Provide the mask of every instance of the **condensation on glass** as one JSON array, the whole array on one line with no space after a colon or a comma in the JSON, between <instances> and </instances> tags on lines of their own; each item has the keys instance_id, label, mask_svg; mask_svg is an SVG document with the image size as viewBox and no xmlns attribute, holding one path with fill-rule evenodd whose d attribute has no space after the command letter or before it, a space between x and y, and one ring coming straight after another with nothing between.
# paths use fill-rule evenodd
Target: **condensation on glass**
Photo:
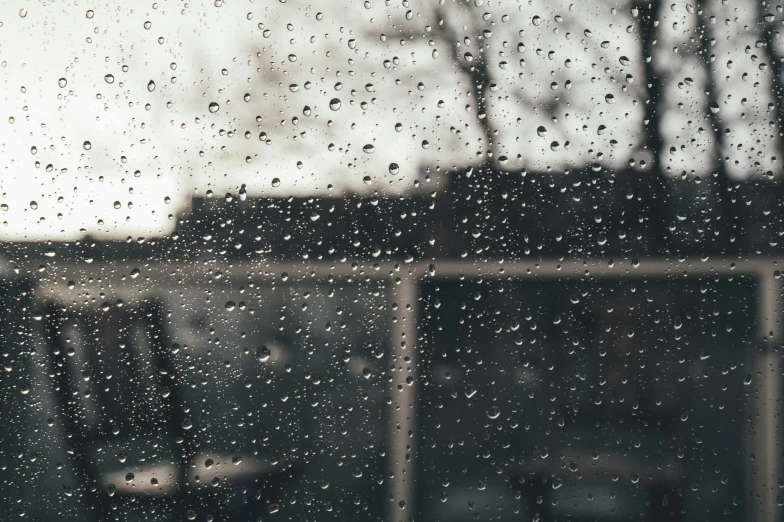
<instances>
[{"instance_id":1,"label":"condensation on glass","mask_svg":"<svg viewBox=\"0 0 784 522\"><path fill-rule=\"evenodd\" d=\"M640 1L555 3L499 0L304 2L289 0L118 3L48 2L0 7L0 65L3 101L0 122L0 519L39 521L397 521L784 520L784 466L781 461L783 189L781 178L782 6L766 0Z\"/></svg>"}]
</instances>

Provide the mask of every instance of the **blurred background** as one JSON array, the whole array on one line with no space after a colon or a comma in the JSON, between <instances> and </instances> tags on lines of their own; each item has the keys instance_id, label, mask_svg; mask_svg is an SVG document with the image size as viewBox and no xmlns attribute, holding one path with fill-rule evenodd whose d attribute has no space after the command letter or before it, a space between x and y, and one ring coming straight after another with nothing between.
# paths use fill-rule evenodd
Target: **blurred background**
<instances>
[{"instance_id":1,"label":"blurred background","mask_svg":"<svg viewBox=\"0 0 784 522\"><path fill-rule=\"evenodd\" d=\"M782 5L765 1L643 2L380 1L304 3L292 0L122 3L49 0L0 8L0 65L4 116L0 138L0 514L2 520L60 521L475 520L711 520L784 521L780 267L784 218L781 163Z\"/></svg>"}]
</instances>

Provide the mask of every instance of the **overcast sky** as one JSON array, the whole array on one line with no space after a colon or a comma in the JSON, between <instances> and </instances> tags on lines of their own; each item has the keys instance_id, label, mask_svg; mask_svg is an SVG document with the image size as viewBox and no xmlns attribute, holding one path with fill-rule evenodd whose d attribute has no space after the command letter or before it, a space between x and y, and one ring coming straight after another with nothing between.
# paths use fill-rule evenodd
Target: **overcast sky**
<instances>
[{"instance_id":1,"label":"overcast sky","mask_svg":"<svg viewBox=\"0 0 784 522\"><path fill-rule=\"evenodd\" d=\"M78 1L3 6L0 15L0 55L5 115L0 140L0 204L0 239L73 239L86 232L103 238L168 234L194 195L235 193L245 183L248 195L340 195L348 192L404 194L430 170L432 190L443 189L443 174L454 168L502 159L504 168L564 171L596 163L615 169L651 156L643 147L644 104L647 97L637 19L628 3L593 0L570 3L493 1L443 2L326 1L309 4L291 0L102 3ZM717 63L721 63L721 116L739 121L725 147L737 174L770 169L776 139L765 124L772 98L755 27L756 7L745 9L716 5ZM675 176L685 170L704 175L715 165L715 151L707 113L706 76L694 49L698 15L690 5L678 3L663 9L656 63L666 77L665 160ZM486 112L481 112L466 67L485 65L490 77ZM483 121L490 121L493 143L488 145Z\"/></svg>"}]
</instances>

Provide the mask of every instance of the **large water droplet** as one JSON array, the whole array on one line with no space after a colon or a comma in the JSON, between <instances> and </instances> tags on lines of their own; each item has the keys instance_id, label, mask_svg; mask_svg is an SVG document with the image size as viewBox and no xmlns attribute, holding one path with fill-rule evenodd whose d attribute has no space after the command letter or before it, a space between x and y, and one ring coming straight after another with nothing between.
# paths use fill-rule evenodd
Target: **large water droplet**
<instances>
[{"instance_id":1,"label":"large water droplet","mask_svg":"<svg viewBox=\"0 0 784 522\"><path fill-rule=\"evenodd\" d=\"M156 86L155 82L152 80L150 80L147 85L147 88L149 92L153 92L155 90Z\"/></svg>"},{"instance_id":2,"label":"large water droplet","mask_svg":"<svg viewBox=\"0 0 784 522\"><path fill-rule=\"evenodd\" d=\"M330 109L334 111L340 110L341 104L342 106L341 102L338 98L334 98L330 100L329 105Z\"/></svg>"},{"instance_id":3,"label":"large water droplet","mask_svg":"<svg viewBox=\"0 0 784 522\"><path fill-rule=\"evenodd\" d=\"M262 362L266 362L269 358L271 354L271 350L265 345L260 346L262 347L257 348L256 356L258 361Z\"/></svg>"},{"instance_id":4,"label":"large water droplet","mask_svg":"<svg viewBox=\"0 0 784 522\"><path fill-rule=\"evenodd\" d=\"M58 79L58 84L60 88L62 88L66 87L67 83L67 82L66 78L62 77Z\"/></svg>"},{"instance_id":5,"label":"large water droplet","mask_svg":"<svg viewBox=\"0 0 784 522\"><path fill-rule=\"evenodd\" d=\"M219 104L215 102L211 102L208 107L210 113L216 113L220 108Z\"/></svg>"}]
</instances>

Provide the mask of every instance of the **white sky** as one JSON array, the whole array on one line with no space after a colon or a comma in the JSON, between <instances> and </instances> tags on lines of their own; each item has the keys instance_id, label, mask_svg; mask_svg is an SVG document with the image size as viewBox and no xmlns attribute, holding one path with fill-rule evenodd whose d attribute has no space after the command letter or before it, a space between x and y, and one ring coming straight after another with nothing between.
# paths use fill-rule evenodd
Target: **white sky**
<instances>
[{"instance_id":1,"label":"white sky","mask_svg":"<svg viewBox=\"0 0 784 522\"><path fill-rule=\"evenodd\" d=\"M248 195L338 195L348 192L406 193L427 167L433 174L483 161L488 151L468 77L460 72L452 54L485 56L496 89L489 93L488 116L495 130L493 158L508 156L507 168L552 169L579 168L593 162L616 168L646 156L641 147L645 92L640 45L628 4L593 0L571 4L505 1L435 2L334 1L312 3L272 0L213 2L110 2L49 0L28 5L24 18L12 2L0 8L0 57L5 115L0 122L0 202L9 208L0 212L0 240L76 239L85 231L101 238L168 234L176 223L168 217L185 211L191 196L213 190L217 198L246 184ZM711 143L695 140L688 110L705 120L698 62L668 60L674 38L688 38L687 13L678 28L667 18L667 30L674 30L657 60L671 68L673 77L696 76L689 109L668 115L668 142L689 145L674 169L710 169ZM763 88L752 103L767 107ZM445 40L443 28L451 28L458 42ZM342 102L337 112L329 107L334 97ZM740 43L725 51L744 54ZM213 114L207 109L213 101L221 107ZM397 174L389 173L392 162L400 165Z\"/></svg>"}]
</instances>

